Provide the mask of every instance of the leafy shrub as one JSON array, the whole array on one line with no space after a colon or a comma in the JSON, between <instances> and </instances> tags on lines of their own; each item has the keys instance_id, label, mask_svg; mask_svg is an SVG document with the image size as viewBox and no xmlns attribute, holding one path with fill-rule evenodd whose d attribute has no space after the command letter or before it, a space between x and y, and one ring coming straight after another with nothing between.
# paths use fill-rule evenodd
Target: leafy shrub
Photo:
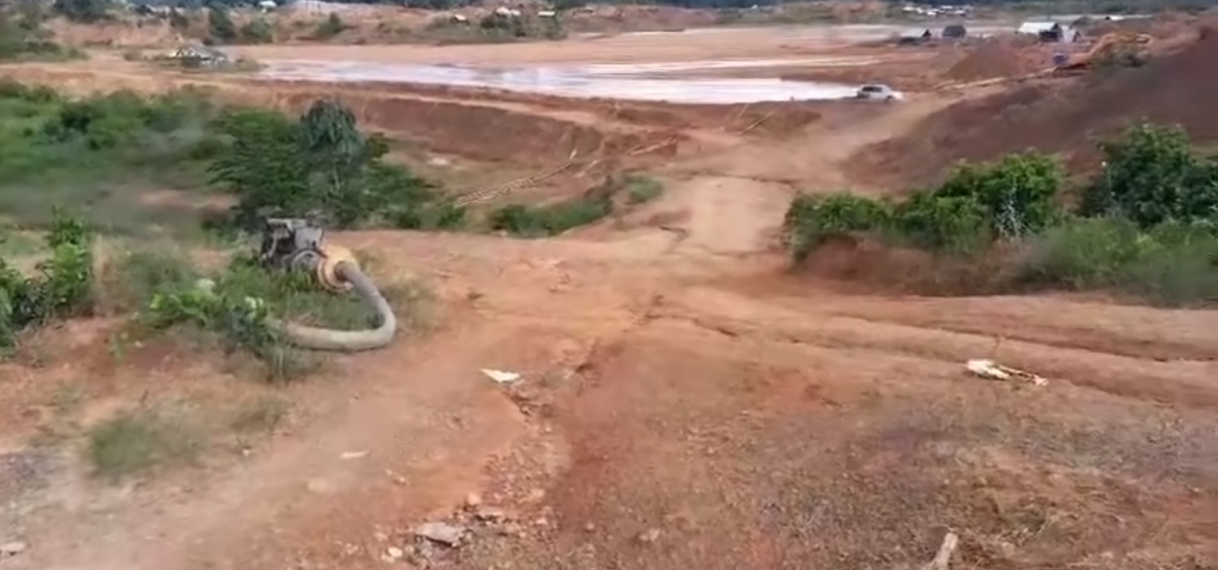
<instances>
[{"instance_id":1,"label":"leafy shrub","mask_svg":"<svg viewBox=\"0 0 1218 570\"><path fill-rule=\"evenodd\" d=\"M220 148L210 169L213 183L237 197L238 202L233 211L233 223L239 227L253 228L264 216L295 216L312 215L335 227L349 227L365 224L391 224L422 227L429 222L451 226L460 223L464 213L442 203L434 185L412 173L404 167L383 162L389 146L381 136L365 136L359 131L351 111L336 101L317 101L297 122L274 112L245 109L229 111L215 123L229 142Z\"/></svg>"},{"instance_id":2,"label":"leafy shrub","mask_svg":"<svg viewBox=\"0 0 1218 570\"><path fill-rule=\"evenodd\" d=\"M1052 229L1033 243L1033 250L1024 267L1024 278L1037 283L1046 283L1080 290L1105 289L1128 293L1169 305L1218 302L1218 237L1206 230L1168 223L1143 231L1135 222L1120 218L1085 218L1075 220Z\"/></svg>"},{"instance_id":3,"label":"leafy shrub","mask_svg":"<svg viewBox=\"0 0 1218 570\"><path fill-rule=\"evenodd\" d=\"M794 199L785 217L784 224L785 239L794 259L798 262L803 260L817 247L831 237L886 228L890 222L891 214L887 204L848 193L840 193L821 196L801 194Z\"/></svg>"},{"instance_id":4,"label":"leafy shrub","mask_svg":"<svg viewBox=\"0 0 1218 570\"><path fill-rule=\"evenodd\" d=\"M27 277L0 259L0 347L12 347L17 334L26 328L43 324L51 319L76 316L88 313L92 307L93 265L92 234L80 220L58 213L55 222L46 236L46 243L51 251L50 257L36 266L37 276Z\"/></svg>"},{"instance_id":5,"label":"leafy shrub","mask_svg":"<svg viewBox=\"0 0 1218 570\"><path fill-rule=\"evenodd\" d=\"M1032 153L1010 154L996 163L962 166L939 188L932 192L934 197L972 199L984 209L989 229L995 237L1013 238L1037 232L1053 223L1057 210L1054 200L1062 179L1060 167L1051 157Z\"/></svg>"},{"instance_id":6,"label":"leafy shrub","mask_svg":"<svg viewBox=\"0 0 1218 570\"><path fill-rule=\"evenodd\" d=\"M1000 289L993 280L1076 289L1104 289L1127 293L1164 304L1218 302L1218 162L1194 154L1182 130L1140 124L1127 131L1123 137L1100 145L1108 159L1104 172L1087 187L1076 217L1071 217L1055 204L1062 173L1051 158L1033 154L1012 154L995 163L960 166L941 187L916 193L896 205L845 194L795 197L788 211L784 225L788 247L798 262L830 236L864 232L938 253L1000 256L1026 242L1029 251L1015 271L987 270L989 276L973 275L977 286L990 290ZM999 238L1007 245L994 248Z\"/></svg>"},{"instance_id":7,"label":"leafy shrub","mask_svg":"<svg viewBox=\"0 0 1218 570\"><path fill-rule=\"evenodd\" d=\"M610 196L587 196L549 205L534 207L517 204L507 205L492 212L488 218L491 229L501 231L524 237L541 237L558 235L576 227L586 225L607 217L613 212L614 206Z\"/></svg>"},{"instance_id":8,"label":"leafy shrub","mask_svg":"<svg viewBox=\"0 0 1218 570\"><path fill-rule=\"evenodd\" d=\"M892 218L892 230L900 239L923 249L956 253L965 253L977 251L987 245L991 238L992 230L987 209L974 196L939 196L929 193L916 193L906 201L895 206Z\"/></svg>"},{"instance_id":9,"label":"leafy shrub","mask_svg":"<svg viewBox=\"0 0 1218 570\"><path fill-rule=\"evenodd\" d=\"M1218 162L1194 155L1186 133L1181 129L1142 123L1129 128L1122 137L1100 143L1100 149L1105 157L1105 168L1085 191L1079 209L1080 214L1086 216L1112 215L1125 216L1144 228L1171 221L1189 224L1197 222L1218 223Z\"/></svg>"},{"instance_id":10,"label":"leafy shrub","mask_svg":"<svg viewBox=\"0 0 1218 570\"><path fill-rule=\"evenodd\" d=\"M328 18L319 24L312 35L313 39L320 40L332 39L348 29L346 24L337 13L331 13Z\"/></svg>"},{"instance_id":11,"label":"leafy shrub","mask_svg":"<svg viewBox=\"0 0 1218 570\"><path fill-rule=\"evenodd\" d=\"M624 182L628 190L627 199L632 204L641 204L654 200L664 193L664 184L653 178L640 175L627 175Z\"/></svg>"},{"instance_id":12,"label":"leafy shrub","mask_svg":"<svg viewBox=\"0 0 1218 570\"><path fill-rule=\"evenodd\" d=\"M258 18L248 22L241 27L239 34L240 39L243 43L252 44L266 44L274 42L274 31L270 23L264 19Z\"/></svg>"},{"instance_id":13,"label":"leafy shrub","mask_svg":"<svg viewBox=\"0 0 1218 570\"><path fill-rule=\"evenodd\" d=\"M239 39L240 35L228 12L222 4L214 3L208 7L208 39L213 43L218 44L231 43Z\"/></svg>"},{"instance_id":14,"label":"leafy shrub","mask_svg":"<svg viewBox=\"0 0 1218 570\"><path fill-rule=\"evenodd\" d=\"M266 271L248 257L237 257L224 271L201 280L178 269L153 273L156 278L145 281L145 289L152 291L134 322L133 334L144 336L184 325L205 332L218 339L227 353L240 352L252 356L265 365L268 380L278 382L297 378L308 372L315 364L305 351L295 349L279 329L271 324L271 319L341 330L356 330L378 325L377 316L356 295L336 295L319 288L310 275ZM389 303L397 306L415 302L418 298L409 290L391 286L381 288Z\"/></svg>"}]
</instances>

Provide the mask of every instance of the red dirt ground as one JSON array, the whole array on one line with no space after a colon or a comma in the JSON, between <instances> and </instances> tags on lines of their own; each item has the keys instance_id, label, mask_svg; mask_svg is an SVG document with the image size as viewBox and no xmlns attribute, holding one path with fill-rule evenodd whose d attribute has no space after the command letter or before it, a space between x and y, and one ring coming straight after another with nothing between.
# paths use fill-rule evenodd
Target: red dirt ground
<instances>
[{"instance_id":1,"label":"red dirt ground","mask_svg":"<svg viewBox=\"0 0 1218 570\"><path fill-rule=\"evenodd\" d=\"M575 145L623 168L634 165L620 150L668 133L685 137L677 146L638 160L665 185L665 194L613 221L554 239L525 241L492 236L375 231L338 233L336 242L374 256L377 281L421 280L434 292L435 325L409 328L390 349L334 359L318 379L294 386L266 387L209 362L191 349L144 346L111 367L86 367L78 354L112 363L105 322L77 323L53 332L40 363L0 364L1 420L0 484L0 544L20 539L28 548L0 562L4 570L521 569L893 569L925 565L949 530L961 537L953 567L995 570L1082 568L1122 570L1215 568L1218 500L1218 311L1151 309L1062 296L928 298L866 289L825 275L851 268L848 259L820 258L824 271L793 275L772 240L795 190L890 190L849 173L860 152L894 136L932 146L924 155L891 153L881 172L929 176L929 165L978 149L936 144L936 120L990 121L1007 99L953 100L931 93L891 107L839 101L795 110L807 121L772 134L751 132L718 114L752 111L627 105L607 119L612 104L448 95L362 88L343 93L372 125L465 155L550 165ZM223 441L233 453L121 487L90 478L73 446L28 447L23 436L47 423L56 380L72 381L112 399L78 420L86 427L116 407L201 391L205 401L270 393L295 403L290 422L259 441ZM57 70L26 66L11 72L86 91L106 84L152 91L188 81L125 69ZM220 78L197 80L251 102L293 107L334 86L292 85L277 89ZM966 359L989 357L1045 375L1047 387L981 380L963 372ZM451 549L412 535L417 524L440 520L468 528L466 541ZM1181 54L1134 72L1161 81L1202 56ZM1134 105L1205 100L1146 89ZM485 377L482 368L518 371L524 378L504 386ZM1061 130L1033 136L1004 123L1019 140L1051 141ZM1045 103L1022 89L1011 96L1032 106Z\"/></svg>"}]
</instances>

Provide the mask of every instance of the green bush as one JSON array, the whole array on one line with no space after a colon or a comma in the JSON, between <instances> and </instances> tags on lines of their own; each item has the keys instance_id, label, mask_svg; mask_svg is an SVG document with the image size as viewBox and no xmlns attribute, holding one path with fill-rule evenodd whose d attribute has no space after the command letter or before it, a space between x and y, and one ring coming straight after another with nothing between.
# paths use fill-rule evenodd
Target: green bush
<instances>
[{"instance_id":1,"label":"green bush","mask_svg":"<svg viewBox=\"0 0 1218 570\"><path fill-rule=\"evenodd\" d=\"M93 266L92 235L88 228L78 220L59 213L46 237L46 244L50 251L50 257L36 265L36 275L29 278L0 259L0 348L12 348L18 333L27 328L43 324L54 318L65 318L89 313L92 309Z\"/></svg>"},{"instance_id":2,"label":"green bush","mask_svg":"<svg viewBox=\"0 0 1218 570\"><path fill-rule=\"evenodd\" d=\"M0 61L60 60L85 58L86 54L76 49L63 47L53 41L53 34L42 27L43 19L42 14L26 14L14 20L4 8L0 8ZM34 9L38 9L37 5L33 3Z\"/></svg>"},{"instance_id":3,"label":"green bush","mask_svg":"<svg viewBox=\"0 0 1218 570\"><path fill-rule=\"evenodd\" d=\"M1184 130L1143 123L1129 128L1121 137L1100 143L1100 148L1105 158L1105 168L1085 191L1079 209L1080 214L1086 216L1115 215L1127 217L1144 229L1170 221L1190 224L1200 222L1215 225L1218 221L1218 162L1195 154Z\"/></svg>"},{"instance_id":4,"label":"green bush","mask_svg":"<svg viewBox=\"0 0 1218 570\"><path fill-rule=\"evenodd\" d=\"M330 226L342 228L364 225L390 225L423 227L429 220L438 225L450 227L460 223L463 213L444 203L435 186L402 166L385 163L382 158L388 153L388 145L382 137L365 135L359 131L352 112L338 102L317 101L297 122L275 112L247 109L232 110L220 118L216 124L228 142L219 149L210 169L212 183L236 197L238 201L232 212L232 221L237 227L254 228L264 216L300 216L312 214Z\"/></svg>"},{"instance_id":5,"label":"green bush","mask_svg":"<svg viewBox=\"0 0 1218 570\"><path fill-rule=\"evenodd\" d=\"M821 196L801 194L794 199L784 219L784 238L796 262L802 261L814 250L828 239L837 236L886 228L890 223L891 213L886 203L846 193Z\"/></svg>"},{"instance_id":6,"label":"green bush","mask_svg":"<svg viewBox=\"0 0 1218 570\"><path fill-rule=\"evenodd\" d=\"M504 206L492 212L488 218L491 229L497 231L503 231L522 237L543 237L559 235L571 229L592 223L610 215L615 210L610 196L590 196L543 206L534 207L516 204Z\"/></svg>"},{"instance_id":7,"label":"green bush","mask_svg":"<svg viewBox=\"0 0 1218 570\"><path fill-rule=\"evenodd\" d=\"M266 44L274 42L274 31L270 23L263 19L259 18L250 21L241 27L239 34L240 39L243 43L250 44Z\"/></svg>"},{"instance_id":8,"label":"green bush","mask_svg":"<svg viewBox=\"0 0 1218 570\"><path fill-rule=\"evenodd\" d=\"M1171 305L1218 302L1218 162L1195 155L1183 131L1144 124L1129 129L1123 137L1100 144L1107 159L1103 172L1086 187L1075 218L1056 204L1062 173L1052 158L1033 154L1015 154L990 164L960 166L941 187L915 193L896 205L846 194L795 197L784 221L787 245L797 262L831 236L866 232L882 239L956 257L1003 255L1012 247L993 247L998 240L1026 248L1028 253L1012 276L1024 284L1082 289L1103 289L1135 295L1159 303ZM978 285L993 289L993 279L980 279Z\"/></svg>"},{"instance_id":9,"label":"green bush","mask_svg":"<svg viewBox=\"0 0 1218 570\"><path fill-rule=\"evenodd\" d=\"M83 205L91 224L121 232L143 232L156 222L169 222L175 215L141 204L142 195L151 187L162 189L199 188L205 184L206 149L216 146L216 135L206 127L216 108L197 90L177 91L155 97L143 97L127 91L69 101L46 87L32 87L0 79L0 215L19 220L27 227L40 227L50 222L53 206L61 204Z\"/></svg>"},{"instance_id":10,"label":"green bush","mask_svg":"<svg viewBox=\"0 0 1218 570\"><path fill-rule=\"evenodd\" d=\"M632 204L640 204L649 202L661 196L664 191L664 187L661 182L653 178L647 176L631 174L625 177L624 182L628 190L627 199Z\"/></svg>"},{"instance_id":11,"label":"green bush","mask_svg":"<svg viewBox=\"0 0 1218 570\"><path fill-rule=\"evenodd\" d=\"M1165 224L1143 231L1135 222L1120 218L1083 218L1068 222L1047 232L1033 242L1032 251L1023 268L1025 278L1033 282L1083 290L1101 289L1127 293L1169 305L1180 305L1218 302L1218 237L1209 231L1176 224Z\"/></svg>"},{"instance_id":12,"label":"green bush","mask_svg":"<svg viewBox=\"0 0 1218 570\"><path fill-rule=\"evenodd\" d=\"M348 26L345 24L337 13L331 13L326 20L320 23L312 34L312 38L316 40L323 40L332 39L348 29Z\"/></svg>"},{"instance_id":13,"label":"green bush","mask_svg":"<svg viewBox=\"0 0 1218 570\"><path fill-rule=\"evenodd\" d=\"M936 252L963 253L977 252L988 245L992 238L992 227L986 207L973 196L952 196L942 197L929 193L916 193L906 201L895 206L892 217L891 235L914 246Z\"/></svg>"},{"instance_id":14,"label":"green bush","mask_svg":"<svg viewBox=\"0 0 1218 570\"><path fill-rule=\"evenodd\" d=\"M180 258L161 258L168 263L140 263L128 277L150 292L134 322L133 335L145 336L183 325L214 335L227 352L244 352L266 365L267 379L274 382L292 380L309 372L315 363L307 352L293 348L286 337L268 322L273 319L338 330L358 330L378 325L377 316L355 295L336 295L320 288L310 275L268 271L247 257L238 257L224 270L201 279L182 267ZM396 309L410 313L417 312L416 297L411 290L393 286L383 287L382 292Z\"/></svg>"},{"instance_id":15,"label":"green bush","mask_svg":"<svg viewBox=\"0 0 1218 570\"><path fill-rule=\"evenodd\" d=\"M995 237L1016 238L1037 232L1051 224L1056 217L1057 209L1054 200L1062 180L1062 170L1052 157L1031 153L1020 153L1007 156L995 163L962 166L940 187L931 193L935 198L970 198L983 208L989 229Z\"/></svg>"}]
</instances>

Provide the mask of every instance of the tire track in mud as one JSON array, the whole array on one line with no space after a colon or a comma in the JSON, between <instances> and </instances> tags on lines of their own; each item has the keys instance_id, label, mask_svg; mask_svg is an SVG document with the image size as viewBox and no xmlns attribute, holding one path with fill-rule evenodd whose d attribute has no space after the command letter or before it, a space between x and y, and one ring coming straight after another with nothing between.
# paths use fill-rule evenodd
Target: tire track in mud
<instances>
[{"instance_id":1,"label":"tire track in mud","mask_svg":"<svg viewBox=\"0 0 1218 570\"><path fill-rule=\"evenodd\" d=\"M757 341L799 344L831 349L852 350L883 354L901 354L960 365L972 358L995 358L1009 365L1033 371L1046 377L1120 396L1201 408L1218 408L1218 363L1202 360L1155 361L1080 348L1057 346L1031 340L1002 339L992 334L965 333L864 320L850 317L828 317L807 325L808 317L804 315L774 320L767 318L760 324L706 313L698 314L660 311L654 319L684 321L716 334Z\"/></svg>"}]
</instances>

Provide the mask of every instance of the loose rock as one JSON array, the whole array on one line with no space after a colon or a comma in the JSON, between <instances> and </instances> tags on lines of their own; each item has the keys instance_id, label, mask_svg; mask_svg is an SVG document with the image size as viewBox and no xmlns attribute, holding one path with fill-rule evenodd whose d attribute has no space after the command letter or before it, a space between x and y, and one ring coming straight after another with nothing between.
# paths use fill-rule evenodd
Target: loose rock
<instances>
[{"instance_id":1,"label":"loose rock","mask_svg":"<svg viewBox=\"0 0 1218 570\"><path fill-rule=\"evenodd\" d=\"M474 513L474 517L479 520L489 522L496 522L508 520L514 518L503 509L495 507L484 506L478 508Z\"/></svg>"},{"instance_id":2,"label":"loose rock","mask_svg":"<svg viewBox=\"0 0 1218 570\"><path fill-rule=\"evenodd\" d=\"M16 556L27 549L26 543L18 541L14 541L0 545L0 557Z\"/></svg>"},{"instance_id":3,"label":"loose rock","mask_svg":"<svg viewBox=\"0 0 1218 570\"><path fill-rule=\"evenodd\" d=\"M429 522L419 526L413 531L415 535L449 546L458 546L466 532L466 528L442 522Z\"/></svg>"},{"instance_id":4,"label":"loose rock","mask_svg":"<svg viewBox=\"0 0 1218 570\"><path fill-rule=\"evenodd\" d=\"M660 537L661 533L660 529L656 528L652 528L638 535L638 541L645 543L651 543L656 541Z\"/></svg>"},{"instance_id":5,"label":"loose rock","mask_svg":"<svg viewBox=\"0 0 1218 570\"><path fill-rule=\"evenodd\" d=\"M465 500L465 504L467 508L473 508L477 507L482 504L482 500L481 495L475 492L470 492L467 496Z\"/></svg>"}]
</instances>

